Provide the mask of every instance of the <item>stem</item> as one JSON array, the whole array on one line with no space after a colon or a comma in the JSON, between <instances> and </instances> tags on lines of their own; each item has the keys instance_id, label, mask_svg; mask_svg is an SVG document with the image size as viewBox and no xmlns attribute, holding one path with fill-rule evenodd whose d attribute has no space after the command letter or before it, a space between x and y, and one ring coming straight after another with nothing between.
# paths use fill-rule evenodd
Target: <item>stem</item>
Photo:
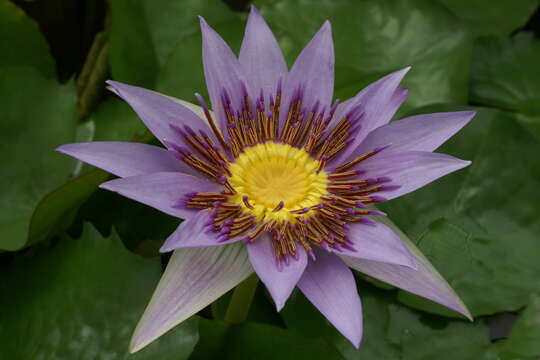
<instances>
[{"instance_id":1,"label":"stem","mask_svg":"<svg viewBox=\"0 0 540 360\"><path fill-rule=\"evenodd\" d=\"M245 321L247 317L259 280L256 274L253 274L238 285L234 291L225 316L225 321L236 324Z\"/></svg>"}]
</instances>

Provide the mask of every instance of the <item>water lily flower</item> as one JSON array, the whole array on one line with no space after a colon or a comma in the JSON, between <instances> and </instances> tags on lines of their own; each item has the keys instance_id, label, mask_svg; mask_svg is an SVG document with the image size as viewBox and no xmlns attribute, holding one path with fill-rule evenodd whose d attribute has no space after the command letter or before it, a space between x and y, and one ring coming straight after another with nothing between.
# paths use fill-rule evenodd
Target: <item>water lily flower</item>
<instances>
[{"instance_id":1,"label":"water lily flower","mask_svg":"<svg viewBox=\"0 0 540 360\"><path fill-rule=\"evenodd\" d=\"M113 191L184 220L164 243L161 252L174 251L163 276L134 333L130 351L137 351L179 323L201 310L255 272L267 288L279 312L296 286L355 347L359 346L362 335L362 309L351 268L444 305L470 318L468 310L451 288L412 243L371 205L404 195L471 163L433 151L465 125L475 114L471 111L419 115L389 122L409 93L398 86L409 68L396 71L371 84L349 100L332 102L334 79L334 54L330 23L326 21L301 53L289 71L275 38L257 9L252 7L238 59L218 34L201 18L204 70L212 112L198 93L199 106L137 87L109 80L110 89L129 104L164 147L125 142L93 142L62 145L57 150L117 175L118 179L102 183L101 188Z\"/></svg>"}]
</instances>

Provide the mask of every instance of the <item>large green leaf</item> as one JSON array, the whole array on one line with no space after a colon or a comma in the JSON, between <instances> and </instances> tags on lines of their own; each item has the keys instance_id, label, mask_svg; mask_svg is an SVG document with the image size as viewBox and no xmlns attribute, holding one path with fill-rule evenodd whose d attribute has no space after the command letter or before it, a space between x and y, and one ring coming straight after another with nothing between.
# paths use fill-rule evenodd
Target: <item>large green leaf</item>
<instances>
[{"instance_id":1,"label":"large green leaf","mask_svg":"<svg viewBox=\"0 0 540 360\"><path fill-rule=\"evenodd\" d=\"M49 237L58 234L70 226L80 206L90 197L100 184L106 180L109 175L103 171L95 169L72 179L59 187L42 198L35 209L30 222L28 241L28 245L44 240Z\"/></svg>"},{"instance_id":2,"label":"large green leaf","mask_svg":"<svg viewBox=\"0 0 540 360\"><path fill-rule=\"evenodd\" d=\"M143 204L127 198L115 193L100 189L80 208L80 215L83 220L92 222L102 233L109 233L114 227L127 248L147 257L156 256L160 255L159 248L167 237L174 231L181 221L177 218L171 216Z\"/></svg>"},{"instance_id":3,"label":"large green leaf","mask_svg":"<svg viewBox=\"0 0 540 360\"><path fill-rule=\"evenodd\" d=\"M443 6L433 1L415 0L371 0L363 1L345 0L333 1L296 0L292 1L279 0L271 1L260 9L277 34L290 66L296 56L327 18L332 23L336 60L336 96L343 99L353 95L370 82L392 71L411 65L412 69L406 77L403 86L411 90L404 109L432 103L445 102L466 103L468 67L471 45L470 37L461 22Z\"/></svg>"},{"instance_id":4,"label":"large green leaf","mask_svg":"<svg viewBox=\"0 0 540 360\"><path fill-rule=\"evenodd\" d=\"M195 101L194 93L198 92L204 95L207 93L202 63L202 39L200 33L198 33L188 36L174 49L158 75L157 86L157 90L165 94L190 101ZM210 23L229 45L234 52L238 54L243 36L244 32L244 22L237 19L236 20L224 23L216 24Z\"/></svg>"},{"instance_id":5,"label":"large green leaf","mask_svg":"<svg viewBox=\"0 0 540 360\"><path fill-rule=\"evenodd\" d=\"M518 28L524 26L527 21L538 5L538 0L519 0L515 1L501 0L492 0L488 1L482 0L438 0L449 8L459 17L463 19L476 34L481 35L507 35Z\"/></svg>"},{"instance_id":6,"label":"large green leaf","mask_svg":"<svg viewBox=\"0 0 540 360\"><path fill-rule=\"evenodd\" d=\"M310 359L338 360L342 358L338 352L327 343L312 339L292 330L287 330L266 324L246 323L235 325L219 321L200 319L200 341L190 359L194 360L211 359L259 359L263 360L278 359L287 360Z\"/></svg>"},{"instance_id":7,"label":"large green leaf","mask_svg":"<svg viewBox=\"0 0 540 360\"><path fill-rule=\"evenodd\" d=\"M332 344L338 349L344 358L349 360L358 359L384 359L390 360L399 359L400 353L399 347L386 340L386 331L388 324L389 316L387 308L392 301L393 293L379 290L372 290L367 283L357 281L359 292L361 296L363 319L363 337L359 350L355 349L350 342L339 333L309 301L300 291L295 290L287 302L281 313L287 327L309 336L316 337L319 341Z\"/></svg>"},{"instance_id":8,"label":"large green leaf","mask_svg":"<svg viewBox=\"0 0 540 360\"><path fill-rule=\"evenodd\" d=\"M185 38L200 31L198 15L204 16L212 26L229 20L235 17L232 11L221 1L209 0L189 0L185 1L173 0L116 0L111 2L112 17L110 59L111 66L114 79L131 84L150 88L154 87L157 74L175 48L182 47ZM202 63L198 62L185 69L187 75L195 66L202 67Z\"/></svg>"},{"instance_id":9,"label":"large green leaf","mask_svg":"<svg viewBox=\"0 0 540 360\"><path fill-rule=\"evenodd\" d=\"M110 39L109 60L113 77L116 80L134 85L152 88L154 84L155 79L158 69L158 62L156 53L147 23L143 0L115 0L110 2L111 12L111 22Z\"/></svg>"},{"instance_id":10,"label":"large green leaf","mask_svg":"<svg viewBox=\"0 0 540 360\"><path fill-rule=\"evenodd\" d=\"M524 113L540 115L540 71L538 71L540 55L540 40L534 37L532 33L522 32L513 37L489 37L479 39L475 47L471 68L471 100L477 103L512 110L517 110Z\"/></svg>"},{"instance_id":11,"label":"large green leaf","mask_svg":"<svg viewBox=\"0 0 540 360\"><path fill-rule=\"evenodd\" d=\"M2 120L0 124L0 147L2 155L2 176L0 180L0 250L16 250L25 245L28 239L29 223L34 209L42 197L66 180L71 170L71 161L54 152L55 147L74 140L75 136L75 106L76 98L73 84L60 85L54 80L45 79L35 68L25 67L11 67L0 70L0 107L2 111Z\"/></svg>"},{"instance_id":12,"label":"large green leaf","mask_svg":"<svg viewBox=\"0 0 540 360\"><path fill-rule=\"evenodd\" d=\"M71 225L80 206L84 204L97 189L100 184L107 180L110 174L73 159L69 159L75 164L73 173L74 177L67 182L61 185L42 198L37 206L31 219L28 244L36 243L63 231ZM88 122L79 126L78 130L84 129L90 134L85 134L84 138L76 138L81 141L112 141L145 140L149 139L144 125L127 104L120 100L110 99L101 105ZM110 210L112 204L102 206ZM155 227L146 227L144 228L155 230ZM124 229L118 225L119 232ZM139 231L131 234L140 235ZM104 212L100 209L99 214ZM131 215L126 217L132 219Z\"/></svg>"},{"instance_id":13,"label":"large green leaf","mask_svg":"<svg viewBox=\"0 0 540 360\"><path fill-rule=\"evenodd\" d=\"M235 19L235 15L224 2L212 0L147 0L144 2L146 13L146 17L159 63L161 67L166 61L175 48L182 45L183 39L190 35L200 33L199 16L203 16L209 24L213 27L220 23ZM201 65L201 63L195 65Z\"/></svg>"},{"instance_id":14,"label":"large green leaf","mask_svg":"<svg viewBox=\"0 0 540 360\"><path fill-rule=\"evenodd\" d=\"M517 321L512 328L507 340L502 343L501 350L501 358L505 360L515 359L520 357L527 358L536 358L540 357L540 295L531 295L529 304L520 315Z\"/></svg>"},{"instance_id":15,"label":"large green leaf","mask_svg":"<svg viewBox=\"0 0 540 360\"><path fill-rule=\"evenodd\" d=\"M439 360L468 359L495 359L496 349L490 345L487 327L480 321L473 323L462 321L445 321L439 318L423 316L405 307L392 304L387 309L389 313L389 318L386 338L392 343L401 347L401 360L428 360L435 359Z\"/></svg>"},{"instance_id":16,"label":"large green leaf","mask_svg":"<svg viewBox=\"0 0 540 360\"><path fill-rule=\"evenodd\" d=\"M129 339L161 274L161 267L158 260L145 260L126 251L116 236L104 239L92 227L86 226L80 239L62 238L57 245L49 249L36 249L34 254L22 254L15 257L10 265L2 271L1 293L0 304L4 310L0 315L0 341L3 357L11 359L127 359ZM197 321L194 317L129 359L187 359L197 340Z\"/></svg>"},{"instance_id":17,"label":"large green leaf","mask_svg":"<svg viewBox=\"0 0 540 360\"><path fill-rule=\"evenodd\" d=\"M409 359L481 359L494 351L489 345L488 331L482 322L471 323L467 321L449 321L443 318L412 311L394 300L394 291L377 290L364 281L357 281L359 291L362 301L364 334L359 350L355 349L345 338L334 329L316 309L299 291L295 291L282 312L287 327L313 337L322 342L333 344L347 360Z\"/></svg>"},{"instance_id":18,"label":"large green leaf","mask_svg":"<svg viewBox=\"0 0 540 360\"><path fill-rule=\"evenodd\" d=\"M473 161L471 166L403 197L381 205L400 228L404 230L456 291L474 316L506 311L515 311L527 304L530 293L540 291L538 276L540 272L540 244L537 239L540 228L540 191L540 158L530 155L540 153L540 144L508 114L498 110L478 109L478 113L472 122L450 140L439 151ZM428 311L449 314L441 308L409 293L400 292L399 300L411 306ZM457 110L454 106L421 108L418 113Z\"/></svg>"},{"instance_id":19,"label":"large green leaf","mask_svg":"<svg viewBox=\"0 0 540 360\"><path fill-rule=\"evenodd\" d=\"M119 99L111 98L101 104L95 112L90 116L90 121L94 121L95 131L92 141L133 141L138 139L142 139L147 129L143 123L127 103Z\"/></svg>"},{"instance_id":20,"label":"large green leaf","mask_svg":"<svg viewBox=\"0 0 540 360\"><path fill-rule=\"evenodd\" d=\"M49 78L55 78L56 72L54 62L50 54L48 45L45 39L40 32L37 23L26 15L23 10L18 7L8 0L0 0L0 54L0 68L8 66L18 66L27 65L36 68L43 75Z\"/></svg>"}]
</instances>

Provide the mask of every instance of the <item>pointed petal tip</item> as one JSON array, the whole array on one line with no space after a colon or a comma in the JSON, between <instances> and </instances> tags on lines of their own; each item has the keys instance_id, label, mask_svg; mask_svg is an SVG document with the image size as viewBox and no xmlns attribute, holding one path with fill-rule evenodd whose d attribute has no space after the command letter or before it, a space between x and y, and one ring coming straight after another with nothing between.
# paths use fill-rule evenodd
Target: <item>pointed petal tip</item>
<instances>
[{"instance_id":1,"label":"pointed petal tip","mask_svg":"<svg viewBox=\"0 0 540 360\"><path fill-rule=\"evenodd\" d=\"M467 123L473 118L476 116L477 112L476 110L466 110L461 112L465 115L466 120L465 123Z\"/></svg>"},{"instance_id":2,"label":"pointed petal tip","mask_svg":"<svg viewBox=\"0 0 540 360\"><path fill-rule=\"evenodd\" d=\"M107 184L111 181L103 183L98 186L99 188L111 191L115 191L111 189L113 189L114 188L109 185L111 184Z\"/></svg>"},{"instance_id":3,"label":"pointed petal tip","mask_svg":"<svg viewBox=\"0 0 540 360\"><path fill-rule=\"evenodd\" d=\"M206 21L203 17L199 15L198 17L200 22L201 28L203 27L207 27L209 26Z\"/></svg>"},{"instance_id":4,"label":"pointed petal tip","mask_svg":"<svg viewBox=\"0 0 540 360\"><path fill-rule=\"evenodd\" d=\"M55 148L55 151L58 152L69 155L68 153L69 149L69 145L72 145L70 144L64 144Z\"/></svg>"},{"instance_id":5,"label":"pointed petal tip","mask_svg":"<svg viewBox=\"0 0 540 360\"><path fill-rule=\"evenodd\" d=\"M412 66L408 66L399 70L394 73L395 75L399 76L400 80L411 70Z\"/></svg>"},{"instance_id":6,"label":"pointed petal tip","mask_svg":"<svg viewBox=\"0 0 540 360\"><path fill-rule=\"evenodd\" d=\"M256 15L261 16L260 12L256 6L252 4L250 7L250 15L252 14Z\"/></svg>"},{"instance_id":7,"label":"pointed petal tip","mask_svg":"<svg viewBox=\"0 0 540 360\"><path fill-rule=\"evenodd\" d=\"M320 34L328 37L330 42L333 42L332 37L332 28L331 24L329 20L325 20L325 21L316 35Z\"/></svg>"},{"instance_id":8,"label":"pointed petal tip","mask_svg":"<svg viewBox=\"0 0 540 360\"><path fill-rule=\"evenodd\" d=\"M111 92L117 93L121 87L127 85L120 82L110 79L109 79L104 82L108 85L112 88L112 90L110 89Z\"/></svg>"},{"instance_id":9,"label":"pointed petal tip","mask_svg":"<svg viewBox=\"0 0 540 360\"><path fill-rule=\"evenodd\" d=\"M279 312L282 310L285 305L285 301L279 301L275 303L276 307L276 311Z\"/></svg>"},{"instance_id":10,"label":"pointed petal tip","mask_svg":"<svg viewBox=\"0 0 540 360\"><path fill-rule=\"evenodd\" d=\"M144 345L139 343L136 343L135 341L135 337L134 335L129 345L129 353L132 354L133 354L137 352L144 347Z\"/></svg>"},{"instance_id":11,"label":"pointed petal tip","mask_svg":"<svg viewBox=\"0 0 540 360\"><path fill-rule=\"evenodd\" d=\"M354 347L358 350L360 347L362 340L362 332L353 338L348 338L348 339Z\"/></svg>"},{"instance_id":12,"label":"pointed petal tip","mask_svg":"<svg viewBox=\"0 0 540 360\"><path fill-rule=\"evenodd\" d=\"M398 95L402 98L407 98L409 93L409 89L407 88L399 88L395 91L398 91L399 93Z\"/></svg>"},{"instance_id":13,"label":"pointed petal tip","mask_svg":"<svg viewBox=\"0 0 540 360\"><path fill-rule=\"evenodd\" d=\"M160 246L159 252L162 253L167 253L173 250L175 250L170 248L164 244L161 248Z\"/></svg>"},{"instance_id":14,"label":"pointed petal tip","mask_svg":"<svg viewBox=\"0 0 540 360\"><path fill-rule=\"evenodd\" d=\"M117 89L120 83L117 82L109 79L104 82L107 84L106 89L110 91L116 95L120 97L120 94L118 89Z\"/></svg>"},{"instance_id":15,"label":"pointed petal tip","mask_svg":"<svg viewBox=\"0 0 540 360\"><path fill-rule=\"evenodd\" d=\"M472 161L468 160L464 160L458 159L456 166L456 170L459 170L463 168L467 167L472 164Z\"/></svg>"}]
</instances>

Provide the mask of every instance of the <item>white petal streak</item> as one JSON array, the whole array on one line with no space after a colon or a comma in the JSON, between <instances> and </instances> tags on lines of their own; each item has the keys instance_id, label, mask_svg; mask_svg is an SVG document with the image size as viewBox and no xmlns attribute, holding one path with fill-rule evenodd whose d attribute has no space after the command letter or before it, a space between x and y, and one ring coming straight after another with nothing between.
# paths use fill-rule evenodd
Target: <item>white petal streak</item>
<instances>
[{"instance_id":1,"label":"white petal streak","mask_svg":"<svg viewBox=\"0 0 540 360\"><path fill-rule=\"evenodd\" d=\"M174 252L160 281L133 335L130 347L130 352L136 352L181 322L195 314L234 287L249 276L253 271L243 244L237 243L228 245L215 247L182 249Z\"/></svg>"}]
</instances>

